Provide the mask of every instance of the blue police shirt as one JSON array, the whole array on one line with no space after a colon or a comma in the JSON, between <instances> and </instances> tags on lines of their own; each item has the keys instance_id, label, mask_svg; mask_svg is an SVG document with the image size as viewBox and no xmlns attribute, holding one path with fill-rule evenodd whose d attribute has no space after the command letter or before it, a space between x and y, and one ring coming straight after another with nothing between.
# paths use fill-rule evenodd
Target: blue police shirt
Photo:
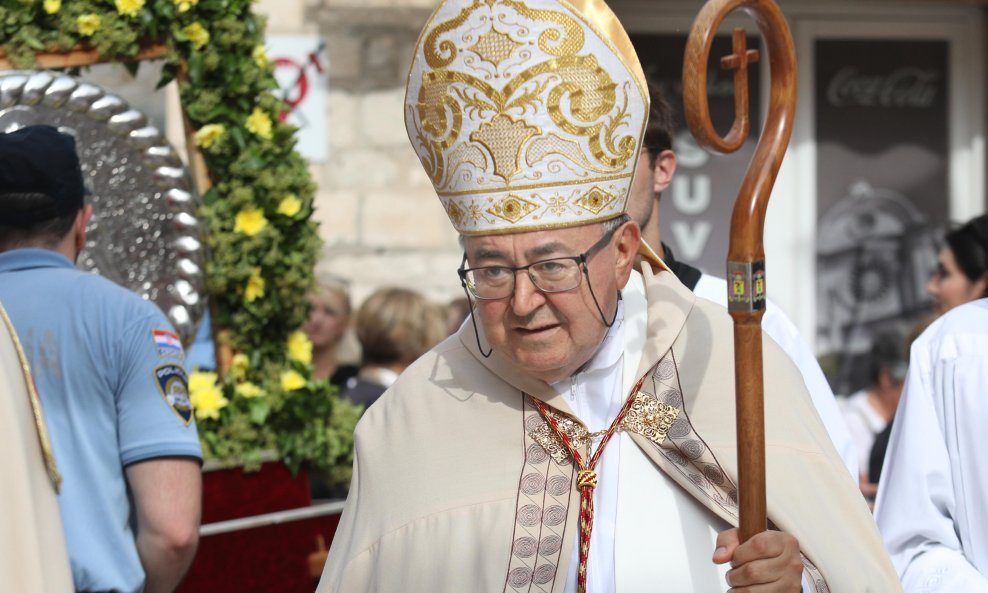
<instances>
[{"instance_id":1,"label":"blue police shirt","mask_svg":"<svg viewBox=\"0 0 988 593\"><path fill-rule=\"evenodd\" d=\"M202 457L188 394L182 347L164 315L154 304L98 275L79 271L63 255L45 249L18 249L0 253L0 298L21 339L33 371L63 483L59 501L76 591L141 592L145 577L136 547L133 516L125 475L126 465L161 457Z\"/></svg>"}]
</instances>

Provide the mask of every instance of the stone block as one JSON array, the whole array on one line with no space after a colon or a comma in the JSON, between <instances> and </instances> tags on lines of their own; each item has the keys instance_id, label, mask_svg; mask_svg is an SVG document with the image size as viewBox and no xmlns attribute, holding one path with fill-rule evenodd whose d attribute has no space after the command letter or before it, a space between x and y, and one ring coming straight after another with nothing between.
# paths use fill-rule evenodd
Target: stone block
<instances>
[{"instance_id":1,"label":"stone block","mask_svg":"<svg viewBox=\"0 0 988 593\"><path fill-rule=\"evenodd\" d=\"M317 192L315 199L315 205L312 219L319 223L319 235L327 247L358 244L359 238L359 226L361 206L361 201L359 192L321 190Z\"/></svg>"},{"instance_id":2,"label":"stone block","mask_svg":"<svg viewBox=\"0 0 988 593\"><path fill-rule=\"evenodd\" d=\"M395 45L396 45L394 37L386 31L379 31L374 34L368 35L366 40L365 67L370 71L380 70L393 67Z\"/></svg>"},{"instance_id":3,"label":"stone block","mask_svg":"<svg viewBox=\"0 0 988 593\"><path fill-rule=\"evenodd\" d=\"M409 145L403 116L405 88L401 87L388 90L369 93L363 96L360 102L359 129L361 133L371 145L384 147L405 146Z\"/></svg>"},{"instance_id":4,"label":"stone block","mask_svg":"<svg viewBox=\"0 0 988 593\"><path fill-rule=\"evenodd\" d=\"M435 191L432 183L424 169L417 154L414 150L409 141L402 152L406 152L408 155L407 159L402 159L403 164L407 160L409 164L403 171L404 182L405 186L416 191L430 192Z\"/></svg>"},{"instance_id":5,"label":"stone block","mask_svg":"<svg viewBox=\"0 0 988 593\"><path fill-rule=\"evenodd\" d=\"M324 186L328 188L349 190L359 188L376 189L388 186L394 186L397 180L397 174L398 168L391 158L388 151L365 148L355 148L351 149L335 151L331 156L327 169L323 177Z\"/></svg>"},{"instance_id":6,"label":"stone block","mask_svg":"<svg viewBox=\"0 0 988 593\"><path fill-rule=\"evenodd\" d=\"M456 244L456 234L434 193L412 193L396 187L393 191L382 191L368 192L362 206L363 212L361 235L364 245L369 247L437 249L450 248Z\"/></svg>"},{"instance_id":7,"label":"stone block","mask_svg":"<svg viewBox=\"0 0 988 593\"><path fill-rule=\"evenodd\" d=\"M327 53L329 57L329 75L331 87L333 82L339 79L355 79L361 76L363 67L362 50L362 39L357 35L350 32L336 31L324 36L327 46Z\"/></svg>"},{"instance_id":8,"label":"stone block","mask_svg":"<svg viewBox=\"0 0 988 593\"><path fill-rule=\"evenodd\" d=\"M331 0L332 9L380 9L384 8L393 10L400 9L423 9L432 11L439 6L439 0Z\"/></svg>"},{"instance_id":9,"label":"stone block","mask_svg":"<svg viewBox=\"0 0 988 593\"><path fill-rule=\"evenodd\" d=\"M411 250L366 252L346 251L327 247L316 273L331 273L349 280L352 303L356 309L373 291L386 286L399 286L415 290L436 302L444 304L462 295L456 270L460 262L460 253L452 251Z\"/></svg>"},{"instance_id":10,"label":"stone block","mask_svg":"<svg viewBox=\"0 0 988 593\"><path fill-rule=\"evenodd\" d=\"M341 150L346 150L358 146L361 141L362 136L359 132L358 119L357 115L359 103L358 97L350 93L330 91L327 96L327 106L328 138L331 156Z\"/></svg>"},{"instance_id":11,"label":"stone block","mask_svg":"<svg viewBox=\"0 0 988 593\"><path fill-rule=\"evenodd\" d=\"M305 27L305 3L301 0L256 0L253 9L255 13L267 16L267 34L287 34L309 32L309 28Z\"/></svg>"}]
</instances>

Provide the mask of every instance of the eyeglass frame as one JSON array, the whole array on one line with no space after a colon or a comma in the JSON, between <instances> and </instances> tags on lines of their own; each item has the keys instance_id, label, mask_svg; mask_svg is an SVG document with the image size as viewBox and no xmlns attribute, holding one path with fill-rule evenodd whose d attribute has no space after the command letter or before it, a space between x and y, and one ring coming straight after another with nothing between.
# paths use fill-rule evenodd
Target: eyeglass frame
<instances>
[{"instance_id":1,"label":"eyeglass frame","mask_svg":"<svg viewBox=\"0 0 988 593\"><path fill-rule=\"evenodd\" d=\"M536 261L523 266L509 266L501 265L481 266L470 268L463 267L467 262L467 256L465 252L460 267L457 271L462 287L474 298L481 300L498 300L507 298L513 295L517 285L517 272L525 270L533 286L541 292L548 294L553 294L571 291L581 286L583 276L586 276L589 283L588 261L590 257L611 243L615 232L623 225L619 224L605 233L601 238L586 250L578 255L548 258ZM537 265L559 260L570 260L576 262L582 271L575 285L566 289L552 290L543 289L532 274L530 268ZM502 269L512 273L511 290L501 297L483 297L478 295L473 284L467 281L467 273L494 268Z\"/></svg>"}]
</instances>

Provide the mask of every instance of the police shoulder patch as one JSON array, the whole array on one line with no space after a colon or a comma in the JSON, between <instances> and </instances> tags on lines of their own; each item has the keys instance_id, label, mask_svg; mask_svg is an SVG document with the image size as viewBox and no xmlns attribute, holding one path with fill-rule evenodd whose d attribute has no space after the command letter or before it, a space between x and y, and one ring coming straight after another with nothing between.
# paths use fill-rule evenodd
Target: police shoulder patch
<instances>
[{"instance_id":1,"label":"police shoulder patch","mask_svg":"<svg viewBox=\"0 0 988 593\"><path fill-rule=\"evenodd\" d=\"M188 381L186 373L183 367L177 364L163 364L154 369L155 382L163 398L176 415L188 426L192 419L192 407L188 389Z\"/></svg>"}]
</instances>

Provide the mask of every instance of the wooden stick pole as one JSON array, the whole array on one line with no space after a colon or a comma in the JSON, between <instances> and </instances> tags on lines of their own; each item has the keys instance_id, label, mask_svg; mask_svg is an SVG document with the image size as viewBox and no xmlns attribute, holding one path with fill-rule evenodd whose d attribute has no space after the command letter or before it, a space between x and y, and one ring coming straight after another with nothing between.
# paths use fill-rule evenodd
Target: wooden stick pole
<instances>
[{"instance_id":1,"label":"wooden stick pole","mask_svg":"<svg viewBox=\"0 0 988 593\"><path fill-rule=\"evenodd\" d=\"M76 46L70 50L62 52L56 50L37 52L35 56L35 65L31 68L44 69L53 69L88 66L108 61L91 47ZM149 41L142 44L137 54L133 57L133 61L153 60L162 58L166 55L167 47L164 43ZM7 57L6 51L0 48L0 70L11 70L15 68Z\"/></svg>"},{"instance_id":2,"label":"wooden stick pole","mask_svg":"<svg viewBox=\"0 0 988 593\"><path fill-rule=\"evenodd\" d=\"M735 121L726 137L721 138L713 128L706 95L707 66L711 45L720 23L732 10L741 9L754 19L764 39L770 64L771 84L768 114L757 148L740 187L733 211L727 269L729 311L734 321L737 434L741 542L766 529L765 457L762 342L761 323L766 301L763 233L768 200L790 138L796 103L796 64L792 38L783 15L773 0L709 0L700 11L690 32L684 62L684 104L687 121L692 132L702 146L719 153L735 152L744 144L749 128L747 65L759 59L758 51L746 49L744 30L734 30L733 53L721 60L721 66L735 70Z\"/></svg>"},{"instance_id":3,"label":"wooden stick pole","mask_svg":"<svg viewBox=\"0 0 988 593\"><path fill-rule=\"evenodd\" d=\"M204 196L214 186L214 181L211 175L202 152L199 148L195 138L196 131L183 104L181 104L182 117L188 166L191 173L199 195ZM234 353L229 341L230 331L218 325L216 312L213 305L214 301L210 298L210 311L211 333L214 345L215 370L221 379L231 367ZM176 82L180 84L187 81L188 73L187 65L183 63L180 68Z\"/></svg>"}]
</instances>

